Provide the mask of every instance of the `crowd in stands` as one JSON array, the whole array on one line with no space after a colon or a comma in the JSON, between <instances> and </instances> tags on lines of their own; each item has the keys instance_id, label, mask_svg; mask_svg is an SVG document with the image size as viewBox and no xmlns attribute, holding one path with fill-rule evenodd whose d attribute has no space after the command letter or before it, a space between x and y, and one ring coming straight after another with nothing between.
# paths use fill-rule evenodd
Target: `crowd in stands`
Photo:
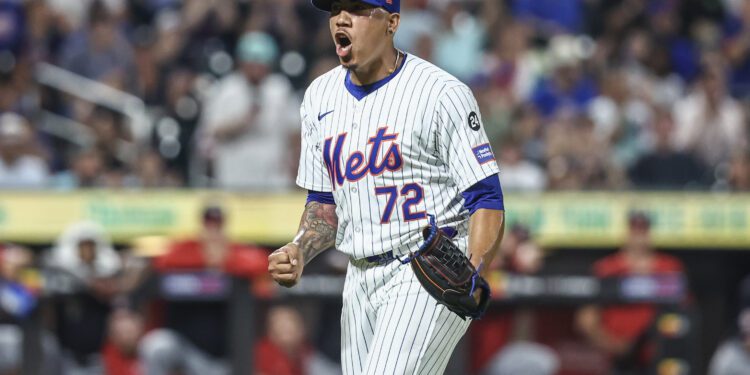
<instances>
[{"instance_id":1,"label":"crowd in stands","mask_svg":"<svg viewBox=\"0 0 750 375\"><path fill-rule=\"evenodd\" d=\"M220 206L212 203L205 206L199 218L201 230L193 236L138 243L119 251L114 249L103 226L90 222L72 223L59 237L56 243L35 257L29 249L6 243L0 249L0 375L19 373L30 350L39 356L38 370L45 374L75 375L79 374L138 375L179 374L228 374L238 355L252 359L252 374L265 375L341 374L337 344L324 354L325 340L338 341L338 335L327 330L328 325L338 326L339 308L328 312L319 303L311 305L289 300L269 289L265 249L237 243L227 234L226 217ZM467 360L462 371L472 374L510 375L519 373L539 375L644 374L660 365L665 346L676 347L653 328L685 330L685 325L664 325L671 308L651 303L592 303L571 308L550 308L540 305L519 303L492 307L484 318L473 323L466 337ZM594 262L589 274L601 279L637 276L685 276L687 270L678 258L656 251L652 244L650 216L635 210L627 219L627 238L621 249ZM526 226L515 224L510 227L492 267L492 280L507 272L521 277L550 275L545 259L546 255ZM710 375L740 374L750 361L750 275L740 285L734 334L711 350ZM259 316L245 315L238 309L233 285L260 298L251 307ZM325 268L336 269L335 252L329 252ZM28 330L29 322L37 322L40 328L33 334ZM239 327L232 316L239 316L246 324ZM688 307L693 303L687 298L676 303ZM234 341L236 332L245 340L243 345ZM24 340L38 343L31 350Z\"/></svg>"},{"instance_id":2,"label":"crowd in stands","mask_svg":"<svg viewBox=\"0 0 750 375\"><path fill-rule=\"evenodd\" d=\"M253 190L292 190L299 144L298 104L306 86L318 75L336 66L326 15L302 0L81 0L72 5L63 0L7 0L0 8L0 188L45 188L66 190L87 187L138 188L179 187L216 187ZM510 191L649 189L733 191L750 189L747 121L750 90L750 4L740 0L701 2L682 0L403 0L401 29L396 35L396 47L437 64L470 85L480 104L483 122L501 165L503 186ZM128 96L112 95L111 87Z\"/></svg>"},{"instance_id":3,"label":"crowd in stands","mask_svg":"<svg viewBox=\"0 0 750 375\"><path fill-rule=\"evenodd\" d=\"M25 371L54 375L157 375L161 374L222 375L232 373L234 357L253 358L247 373L262 375L341 374L338 359L322 354L312 342L311 332L317 330L303 315L304 305L281 298L273 299L267 287L267 250L237 243L227 235L224 212L219 205L209 204L202 210L200 232L193 237L168 239L115 251L103 226L88 221L73 223L61 234L54 245L35 256L27 247L0 243L0 375L12 375ZM237 309L238 299L236 291L264 299L250 306L256 313L255 320ZM33 371L28 369L29 352L37 356L39 363ZM237 345L235 332L239 332L245 345ZM245 322L241 327L231 316L237 316ZM39 327L35 334L26 327L32 324ZM37 347L24 341L38 342Z\"/></svg>"}]
</instances>

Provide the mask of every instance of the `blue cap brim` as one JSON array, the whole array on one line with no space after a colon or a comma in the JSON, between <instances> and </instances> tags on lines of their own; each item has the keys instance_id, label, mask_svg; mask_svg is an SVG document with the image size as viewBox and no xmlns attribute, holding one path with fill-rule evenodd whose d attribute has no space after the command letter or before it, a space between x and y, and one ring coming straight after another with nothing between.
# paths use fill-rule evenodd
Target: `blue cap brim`
<instances>
[{"instance_id":1,"label":"blue cap brim","mask_svg":"<svg viewBox=\"0 0 750 375\"><path fill-rule=\"evenodd\" d=\"M331 12L331 5L334 0L310 0L315 7L324 11ZM390 10L387 6L384 6L381 1L375 0L356 0L358 1L372 5L378 7L383 7L387 10L392 13L397 12L397 11Z\"/></svg>"},{"instance_id":2,"label":"blue cap brim","mask_svg":"<svg viewBox=\"0 0 750 375\"><path fill-rule=\"evenodd\" d=\"M312 4L317 8L322 10L330 12L332 0L311 0Z\"/></svg>"}]
</instances>

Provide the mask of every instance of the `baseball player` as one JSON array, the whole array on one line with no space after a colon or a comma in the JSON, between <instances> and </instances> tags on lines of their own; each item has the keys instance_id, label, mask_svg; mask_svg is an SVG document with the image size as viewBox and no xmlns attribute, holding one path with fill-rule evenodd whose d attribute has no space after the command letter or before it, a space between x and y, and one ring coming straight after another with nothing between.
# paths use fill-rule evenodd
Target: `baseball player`
<instances>
[{"instance_id":1,"label":"baseball player","mask_svg":"<svg viewBox=\"0 0 750 375\"><path fill-rule=\"evenodd\" d=\"M340 65L316 79L307 90L301 107L302 147L297 183L309 193L297 236L288 244L269 255L269 272L277 283L288 288L297 284L305 265L321 251L334 247L350 256L343 297L342 326L342 366L344 374L443 374L453 350L471 322L426 291L407 262L425 243L423 231L433 218L442 233L450 233L461 257L472 265L470 300L483 298L474 289L501 243L504 224L504 209L496 162L483 128L476 100L468 87L433 64L394 48L393 37L400 24L400 0L311 0L314 6L330 13L329 25Z\"/></svg>"}]
</instances>

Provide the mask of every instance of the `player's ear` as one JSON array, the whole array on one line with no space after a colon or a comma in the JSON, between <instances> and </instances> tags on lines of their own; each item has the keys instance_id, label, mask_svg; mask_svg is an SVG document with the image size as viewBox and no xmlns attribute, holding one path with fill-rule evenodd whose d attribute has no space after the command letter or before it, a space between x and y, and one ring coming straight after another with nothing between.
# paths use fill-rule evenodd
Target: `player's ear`
<instances>
[{"instance_id":1,"label":"player's ear","mask_svg":"<svg viewBox=\"0 0 750 375\"><path fill-rule=\"evenodd\" d=\"M390 35L394 35L396 32L400 24L400 14L398 13L391 13L389 16L387 29L387 33Z\"/></svg>"}]
</instances>

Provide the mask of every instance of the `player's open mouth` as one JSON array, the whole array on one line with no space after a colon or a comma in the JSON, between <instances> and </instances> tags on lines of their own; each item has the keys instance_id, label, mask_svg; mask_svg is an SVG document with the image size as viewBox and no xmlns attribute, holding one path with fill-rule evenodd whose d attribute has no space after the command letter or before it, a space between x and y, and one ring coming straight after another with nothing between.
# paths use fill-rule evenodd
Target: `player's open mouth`
<instances>
[{"instance_id":1,"label":"player's open mouth","mask_svg":"<svg viewBox=\"0 0 750 375\"><path fill-rule=\"evenodd\" d=\"M336 52L339 57L345 57L349 55L351 51L352 45L351 39L346 33L342 32L337 32L334 37L336 42Z\"/></svg>"}]
</instances>

